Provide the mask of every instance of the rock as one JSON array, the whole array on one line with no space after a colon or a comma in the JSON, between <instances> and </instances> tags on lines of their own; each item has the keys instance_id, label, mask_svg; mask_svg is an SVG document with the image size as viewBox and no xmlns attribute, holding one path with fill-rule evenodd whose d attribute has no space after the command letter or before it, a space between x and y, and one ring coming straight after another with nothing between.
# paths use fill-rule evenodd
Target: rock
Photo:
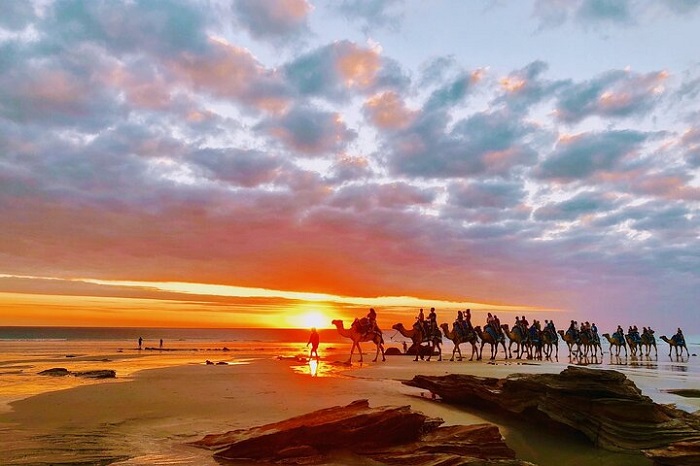
<instances>
[{"instance_id":1,"label":"rock","mask_svg":"<svg viewBox=\"0 0 700 466\"><path fill-rule=\"evenodd\" d=\"M89 378L100 379L112 378L116 378L116 370L92 370L88 371L83 371L71 373L77 377Z\"/></svg>"},{"instance_id":2,"label":"rock","mask_svg":"<svg viewBox=\"0 0 700 466\"><path fill-rule=\"evenodd\" d=\"M370 408L367 400L360 400L343 407L338 406L317 411L271 424L219 434L207 435L193 445L217 451L214 455L218 460L247 460L292 463L308 463L311 459L317 461L335 452L348 452L388 464L409 464L417 466L481 464L526 465L530 463L515 459L515 454L505 443L497 427L489 424L441 427L443 421L411 410L409 406Z\"/></svg>"},{"instance_id":3,"label":"rock","mask_svg":"<svg viewBox=\"0 0 700 466\"><path fill-rule=\"evenodd\" d=\"M38 373L38 375L51 376L57 377L60 376L67 376L71 374L67 369L63 368L52 368L50 369L44 370Z\"/></svg>"},{"instance_id":4,"label":"rock","mask_svg":"<svg viewBox=\"0 0 700 466\"><path fill-rule=\"evenodd\" d=\"M572 366L558 374L514 374L504 379L478 377L469 375L417 376L404 384L429 390L447 402L506 412L532 421L537 420L563 424L583 433L596 445L609 450L635 451L665 447L675 442L700 440L700 418L671 406L655 404L649 397L643 395L633 382L617 371L593 369Z\"/></svg>"},{"instance_id":5,"label":"rock","mask_svg":"<svg viewBox=\"0 0 700 466\"><path fill-rule=\"evenodd\" d=\"M667 389L669 390L664 390L668 393L676 394L676 395L684 397L693 398L700 398L700 390L698 389Z\"/></svg>"},{"instance_id":6,"label":"rock","mask_svg":"<svg viewBox=\"0 0 700 466\"><path fill-rule=\"evenodd\" d=\"M91 378L101 379L106 378L116 378L116 371L112 370L92 370L88 371L72 372L64 368L53 368L51 369L45 370L38 373L38 375L57 376L68 376L70 375L78 377Z\"/></svg>"},{"instance_id":7,"label":"rock","mask_svg":"<svg viewBox=\"0 0 700 466\"><path fill-rule=\"evenodd\" d=\"M687 441L675 442L664 448L645 450L644 454L653 461L657 465L662 466L685 466L700 465L700 440Z\"/></svg>"}]
</instances>

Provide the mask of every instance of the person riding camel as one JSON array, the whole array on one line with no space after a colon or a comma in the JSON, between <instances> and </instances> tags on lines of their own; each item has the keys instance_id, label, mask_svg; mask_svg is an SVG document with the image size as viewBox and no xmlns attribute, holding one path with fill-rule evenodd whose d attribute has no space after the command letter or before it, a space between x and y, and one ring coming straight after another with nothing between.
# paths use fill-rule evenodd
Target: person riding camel
<instances>
[{"instance_id":1,"label":"person riding camel","mask_svg":"<svg viewBox=\"0 0 700 466\"><path fill-rule=\"evenodd\" d=\"M493 326L497 336L499 339L504 338L504 333L500 320L497 315L494 314L493 319Z\"/></svg>"},{"instance_id":2,"label":"person riding camel","mask_svg":"<svg viewBox=\"0 0 700 466\"><path fill-rule=\"evenodd\" d=\"M676 334L671 337L672 341L673 341L678 345L685 345L685 341L684 338L683 333L680 327L679 327Z\"/></svg>"},{"instance_id":3,"label":"person riding camel","mask_svg":"<svg viewBox=\"0 0 700 466\"><path fill-rule=\"evenodd\" d=\"M466 335L466 328L463 314L461 310L458 310L457 317L453 325L454 328L460 336L463 339Z\"/></svg>"},{"instance_id":4,"label":"person riding camel","mask_svg":"<svg viewBox=\"0 0 700 466\"><path fill-rule=\"evenodd\" d=\"M419 314L416 318L416 322L413 327L417 328L419 332L420 330L421 336L421 340L425 340L426 338L426 332L425 319L424 312L423 308L420 308Z\"/></svg>"},{"instance_id":5,"label":"person riding camel","mask_svg":"<svg viewBox=\"0 0 700 466\"><path fill-rule=\"evenodd\" d=\"M432 307L429 314L427 324L427 336L430 338L438 332L438 328L436 312L434 307Z\"/></svg>"},{"instance_id":6,"label":"person riding camel","mask_svg":"<svg viewBox=\"0 0 700 466\"><path fill-rule=\"evenodd\" d=\"M492 339L497 340L497 334L494 329L494 319L493 315L489 312L487 315L486 324L484 330L490 334L494 338Z\"/></svg>"},{"instance_id":7,"label":"person riding camel","mask_svg":"<svg viewBox=\"0 0 700 466\"><path fill-rule=\"evenodd\" d=\"M593 340L593 342L599 344L600 342L600 338L598 334L598 329L595 323L593 321L590 328Z\"/></svg>"},{"instance_id":8,"label":"person riding camel","mask_svg":"<svg viewBox=\"0 0 700 466\"><path fill-rule=\"evenodd\" d=\"M571 320L570 325L567 331L567 334L571 334L574 339L574 340L578 340L579 334L578 326L576 321L575 320Z\"/></svg>"},{"instance_id":9,"label":"person riding camel","mask_svg":"<svg viewBox=\"0 0 700 466\"><path fill-rule=\"evenodd\" d=\"M375 331L373 332L378 333L378 327L376 321L377 314L374 308L370 308L367 317L369 321L370 325L370 331Z\"/></svg>"},{"instance_id":10,"label":"person riding camel","mask_svg":"<svg viewBox=\"0 0 700 466\"><path fill-rule=\"evenodd\" d=\"M526 337L527 333L529 327L529 323L525 317L526 316L522 315L519 322L521 327L520 327L522 331L522 335Z\"/></svg>"},{"instance_id":11,"label":"person riding camel","mask_svg":"<svg viewBox=\"0 0 700 466\"><path fill-rule=\"evenodd\" d=\"M623 344L625 342L624 337L624 333L622 328L619 324L616 331L613 335L613 337L617 339L619 343L619 344Z\"/></svg>"},{"instance_id":12,"label":"person riding camel","mask_svg":"<svg viewBox=\"0 0 700 466\"><path fill-rule=\"evenodd\" d=\"M472 329L471 316L471 312L470 308L467 308L464 314L465 322L465 328L468 330Z\"/></svg>"}]
</instances>

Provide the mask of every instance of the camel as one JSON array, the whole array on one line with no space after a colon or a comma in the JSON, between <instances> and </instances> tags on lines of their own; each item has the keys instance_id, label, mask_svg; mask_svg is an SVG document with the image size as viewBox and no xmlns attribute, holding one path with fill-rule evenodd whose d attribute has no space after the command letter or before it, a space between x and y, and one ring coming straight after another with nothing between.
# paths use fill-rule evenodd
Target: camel
<instances>
[{"instance_id":1,"label":"camel","mask_svg":"<svg viewBox=\"0 0 700 466\"><path fill-rule=\"evenodd\" d=\"M621 348L624 348L625 352L625 357L627 357L627 349L626 345L624 341L620 342L617 338L612 338L609 333L604 333L602 336L609 342L610 346L610 352L612 356L612 347L616 347L617 350L616 355L619 356Z\"/></svg>"},{"instance_id":2,"label":"camel","mask_svg":"<svg viewBox=\"0 0 700 466\"><path fill-rule=\"evenodd\" d=\"M682 357L684 348L689 357L689 352L684 340L680 345L674 338L669 339L665 336L662 336L659 338L669 344L669 358L671 355L671 351L675 348L676 357L679 357L679 348L680 350L680 356Z\"/></svg>"},{"instance_id":3,"label":"camel","mask_svg":"<svg viewBox=\"0 0 700 466\"><path fill-rule=\"evenodd\" d=\"M640 356L642 355L641 342L639 342L639 343L632 338L633 337L628 334L626 336L625 334L625 339L630 350L630 352L632 356L636 356L638 351Z\"/></svg>"},{"instance_id":4,"label":"camel","mask_svg":"<svg viewBox=\"0 0 700 466\"><path fill-rule=\"evenodd\" d=\"M360 333L354 324L350 329L345 329L342 320L333 320L332 323L337 329L339 334L343 337L351 339L353 343L348 361L351 362L355 347L358 351L360 356L359 362L363 362L363 355L360 346L360 342L365 342L372 341L376 346L376 354L373 362L377 361L380 351L382 356L382 361L386 361L384 353L383 339L381 335L374 332L370 332L366 334Z\"/></svg>"},{"instance_id":5,"label":"camel","mask_svg":"<svg viewBox=\"0 0 700 466\"><path fill-rule=\"evenodd\" d=\"M502 324L501 326L508 338L509 339L508 350L509 357L513 358L512 357L511 347L515 342L516 346L516 359L520 359L523 353L527 347L528 338L527 334L523 334L522 329L516 326L511 331L508 324Z\"/></svg>"},{"instance_id":6,"label":"camel","mask_svg":"<svg viewBox=\"0 0 700 466\"><path fill-rule=\"evenodd\" d=\"M657 349L656 340L654 336L654 330L648 328L647 332L641 335L642 341L641 346L646 349L646 355L650 357L650 353L652 346L655 351L655 357L658 357L658 353Z\"/></svg>"},{"instance_id":7,"label":"camel","mask_svg":"<svg viewBox=\"0 0 700 466\"><path fill-rule=\"evenodd\" d=\"M597 358L597 352L600 348L601 358L603 354L603 350L599 339L594 334L586 332L581 332L579 336L581 345L583 346L584 350L583 356L586 357L588 356L588 350L590 349L592 354L591 354L593 358Z\"/></svg>"},{"instance_id":8,"label":"camel","mask_svg":"<svg viewBox=\"0 0 700 466\"><path fill-rule=\"evenodd\" d=\"M557 333L545 330L541 334L542 344L544 351L545 357L551 360L551 355L553 350L556 350L555 357L558 362L558 343L559 339Z\"/></svg>"},{"instance_id":9,"label":"camel","mask_svg":"<svg viewBox=\"0 0 700 466\"><path fill-rule=\"evenodd\" d=\"M495 341L493 337L488 331L482 331L481 326L475 327L475 331L482 342L480 348L480 354L478 358L479 360L482 358L484 345L487 343L491 345L491 356L490 360L495 360L497 354L499 342L503 347L505 356L505 360L509 358L508 352L505 343L505 337L497 338Z\"/></svg>"},{"instance_id":10,"label":"camel","mask_svg":"<svg viewBox=\"0 0 700 466\"><path fill-rule=\"evenodd\" d=\"M426 343L429 351L427 359L429 362L436 347L438 351L438 361L442 361L441 346L442 341L441 340L442 336L439 334L434 335L428 340L424 342L422 332L414 327L409 330L405 328L402 323L397 323L392 326L393 329L398 331L405 337L411 339L416 350L416 356L414 361L418 361L419 354L423 343Z\"/></svg>"},{"instance_id":11,"label":"camel","mask_svg":"<svg viewBox=\"0 0 700 466\"><path fill-rule=\"evenodd\" d=\"M564 332L564 330L558 330L558 333L561 337L563 341L567 344L569 351L569 357L571 358L573 354L579 353L580 355L581 351L580 346L581 346L580 342L576 339L573 336L570 332ZM574 345L576 345L576 351L573 350Z\"/></svg>"},{"instance_id":12,"label":"camel","mask_svg":"<svg viewBox=\"0 0 700 466\"><path fill-rule=\"evenodd\" d=\"M472 347L472 353L469 361L473 361L474 355L476 352L477 359L481 359L477 345L478 338L475 332L471 331L467 335L463 336L453 328L451 332L447 323L444 323L440 325L445 337L453 342L454 348L450 361L454 361L455 356L455 352L459 352L458 360L462 361L462 354L459 345L462 343L470 343Z\"/></svg>"}]
</instances>

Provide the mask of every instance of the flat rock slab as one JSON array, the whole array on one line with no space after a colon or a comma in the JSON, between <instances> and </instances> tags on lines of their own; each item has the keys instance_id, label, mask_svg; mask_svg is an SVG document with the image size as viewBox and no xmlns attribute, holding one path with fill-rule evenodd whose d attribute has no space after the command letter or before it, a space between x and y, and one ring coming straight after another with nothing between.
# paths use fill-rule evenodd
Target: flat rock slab
<instances>
[{"instance_id":1,"label":"flat rock slab","mask_svg":"<svg viewBox=\"0 0 700 466\"><path fill-rule=\"evenodd\" d=\"M700 455L700 416L677 409L673 406L654 403L650 398L641 394L641 390L623 374L613 370L603 370L572 366L557 374L513 374L504 379L459 375L435 376L417 376L403 384L430 390L447 402L503 412L528 419L563 424L583 433L596 445L609 450L635 451L656 449L654 457L647 455L659 464L663 464L660 459L664 448L669 448L679 442L683 447L681 454L677 448L668 455L686 454L687 462L678 464L700 464L691 460L694 455Z\"/></svg>"},{"instance_id":2,"label":"flat rock slab","mask_svg":"<svg viewBox=\"0 0 700 466\"><path fill-rule=\"evenodd\" d=\"M426 466L437 465L472 465L476 464L525 465L532 464L515 458L515 454L505 443L497 427L490 424L440 427L444 420L437 418L430 418L419 412L412 411L409 406L370 408L367 400L358 400L346 406L339 406L317 411L271 424L219 434L208 435L192 444L199 447L215 450L215 458L231 460L250 460L289 464L322 464L333 452L349 452L386 464Z\"/></svg>"},{"instance_id":3,"label":"flat rock slab","mask_svg":"<svg viewBox=\"0 0 700 466\"><path fill-rule=\"evenodd\" d=\"M51 368L38 373L38 375L58 377L69 376L100 379L111 378L116 378L116 371L104 369L98 370L72 372L64 368Z\"/></svg>"}]
</instances>

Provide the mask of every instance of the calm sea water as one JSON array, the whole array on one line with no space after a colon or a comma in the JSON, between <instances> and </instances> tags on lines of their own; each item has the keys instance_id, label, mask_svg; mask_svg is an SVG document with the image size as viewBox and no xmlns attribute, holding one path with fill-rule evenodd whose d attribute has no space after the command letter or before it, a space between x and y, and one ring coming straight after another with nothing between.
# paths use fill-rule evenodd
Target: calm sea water
<instances>
[{"instance_id":1,"label":"calm sea water","mask_svg":"<svg viewBox=\"0 0 700 466\"><path fill-rule=\"evenodd\" d=\"M29 341L112 341L135 342L141 337L145 343L159 342L161 338L166 342L192 342L198 344L205 342L307 342L310 330L304 329L250 328L139 328L117 327L30 327L0 326L0 340ZM334 329L318 329L323 341L338 342L343 340Z\"/></svg>"}]
</instances>

